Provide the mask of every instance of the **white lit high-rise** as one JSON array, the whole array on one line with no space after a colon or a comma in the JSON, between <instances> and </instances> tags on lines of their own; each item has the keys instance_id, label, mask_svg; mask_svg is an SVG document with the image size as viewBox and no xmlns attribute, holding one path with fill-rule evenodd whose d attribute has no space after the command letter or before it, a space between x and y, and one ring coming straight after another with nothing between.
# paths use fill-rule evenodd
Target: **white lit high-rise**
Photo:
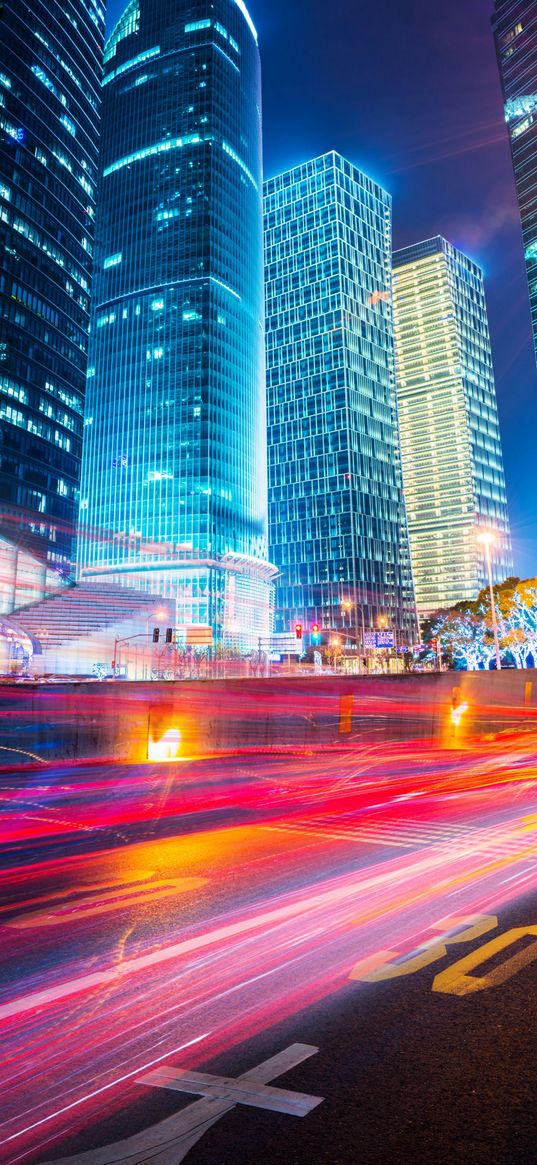
<instances>
[{"instance_id":1,"label":"white lit high-rise","mask_svg":"<svg viewBox=\"0 0 537 1165\"><path fill-rule=\"evenodd\" d=\"M483 546L478 542L478 532L484 528L495 531L492 560L494 582L500 582L512 572L512 564L505 484L483 279L480 267L443 238L436 237L395 252L393 283L398 401L403 473L416 599L420 615L475 597L487 580Z\"/></svg>"}]
</instances>

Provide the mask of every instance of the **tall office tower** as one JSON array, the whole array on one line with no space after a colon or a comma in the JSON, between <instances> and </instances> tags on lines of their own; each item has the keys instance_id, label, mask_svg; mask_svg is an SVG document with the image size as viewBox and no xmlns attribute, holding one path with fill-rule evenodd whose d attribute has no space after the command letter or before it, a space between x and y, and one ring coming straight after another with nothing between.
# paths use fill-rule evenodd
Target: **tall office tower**
<instances>
[{"instance_id":1,"label":"tall office tower","mask_svg":"<svg viewBox=\"0 0 537 1165\"><path fill-rule=\"evenodd\" d=\"M385 621L412 637L414 612L397 434L391 294L391 202L389 194L333 151L270 180L265 185L265 248L269 442L269 554L279 569L276 594L276 626L279 631L291 631L295 621L337 629L352 626L360 641L363 609L366 630Z\"/></svg>"},{"instance_id":2,"label":"tall office tower","mask_svg":"<svg viewBox=\"0 0 537 1165\"><path fill-rule=\"evenodd\" d=\"M492 553L494 582L499 582L512 573L512 567L505 483L482 271L476 264L440 236L395 252L393 277L397 383L403 474L417 604L420 615L475 597L487 580L483 548L477 540L480 528L497 531Z\"/></svg>"},{"instance_id":3,"label":"tall office tower","mask_svg":"<svg viewBox=\"0 0 537 1165\"><path fill-rule=\"evenodd\" d=\"M268 635L272 569L267 561L266 420L262 230L262 189L260 65L255 29L242 0L131 0L105 46L101 190L97 227L96 265L81 502L81 577L123 583L176 599L178 625L211 624L216 640L249 646Z\"/></svg>"},{"instance_id":4,"label":"tall office tower","mask_svg":"<svg viewBox=\"0 0 537 1165\"><path fill-rule=\"evenodd\" d=\"M505 105L505 118L508 128L522 228L524 251L529 289L534 345L537 358L537 185L534 178L537 165L537 6L534 0L495 0L495 9L492 23Z\"/></svg>"},{"instance_id":5,"label":"tall office tower","mask_svg":"<svg viewBox=\"0 0 537 1165\"><path fill-rule=\"evenodd\" d=\"M1 592L17 590L17 551L35 553L37 560L59 572L69 572L77 512L86 371L97 170L104 29L104 8L94 0L5 0L0 6L0 483L0 537L3 547L0 586L0 609L15 605ZM28 585L26 600L40 593ZM10 542L13 550L12 561L5 548Z\"/></svg>"}]
</instances>

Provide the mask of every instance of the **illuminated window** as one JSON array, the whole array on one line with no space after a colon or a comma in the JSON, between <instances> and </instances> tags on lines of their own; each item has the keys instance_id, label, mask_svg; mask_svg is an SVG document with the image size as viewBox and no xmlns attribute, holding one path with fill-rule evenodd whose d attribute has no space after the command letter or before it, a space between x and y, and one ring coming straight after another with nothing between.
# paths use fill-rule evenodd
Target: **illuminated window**
<instances>
[{"instance_id":1,"label":"illuminated window","mask_svg":"<svg viewBox=\"0 0 537 1165\"><path fill-rule=\"evenodd\" d=\"M160 45L144 51L137 56L125 62L118 66L104 77L102 82L103 86L109 84L114 78L134 69L139 65L150 59L154 58L160 54ZM146 77L137 79L136 84L140 83L148 78Z\"/></svg>"},{"instance_id":2,"label":"illuminated window","mask_svg":"<svg viewBox=\"0 0 537 1165\"><path fill-rule=\"evenodd\" d=\"M116 266L120 265L122 261L122 253L118 252L106 258L103 265L104 269L106 270Z\"/></svg>"},{"instance_id":3,"label":"illuminated window","mask_svg":"<svg viewBox=\"0 0 537 1165\"><path fill-rule=\"evenodd\" d=\"M64 114L60 118L61 123L67 130L72 136L76 136L76 128L74 122Z\"/></svg>"},{"instance_id":4,"label":"illuminated window","mask_svg":"<svg viewBox=\"0 0 537 1165\"><path fill-rule=\"evenodd\" d=\"M517 24L506 33L501 39L500 43L503 47L507 45L520 34L523 30L523 26L521 22L517 22Z\"/></svg>"},{"instance_id":5,"label":"illuminated window","mask_svg":"<svg viewBox=\"0 0 537 1165\"><path fill-rule=\"evenodd\" d=\"M530 128L534 121L533 115L530 115L521 122L516 125L511 132L511 136L514 141L516 139L520 136L528 129Z\"/></svg>"},{"instance_id":6,"label":"illuminated window","mask_svg":"<svg viewBox=\"0 0 537 1165\"><path fill-rule=\"evenodd\" d=\"M212 137L205 135L202 137L197 133L185 135L183 138L170 139L136 151L120 159L106 167L103 172L103 176L105 177L119 170L136 162L141 161L161 153L165 153L173 150L180 149L187 145L198 144L203 141L211 141Z\"/></svg>"},{"instance_id":7,"label":"illuminated window","mask_svg":"<svg viewBox=\"0 0 537 1165\"><path fill-rule=\"evenodd\" d=\"M185 33L191 33L196 31L200 31L206 29L211 28L212 22L210 19L203 19L198 21L189 23L185 25Z\"/></svg>"},{"instance_id":8,"label":"illuminated window","mask_svg":"<svg viewBox=\"0 0 537 1165\"><path fill-rule=\"evenodd\" d=\"M505 107L505 120L508 123L518 117L534 112L537 108L537 95L524 95L512 99L506 102Z\"/></svg>"}]
</instances>

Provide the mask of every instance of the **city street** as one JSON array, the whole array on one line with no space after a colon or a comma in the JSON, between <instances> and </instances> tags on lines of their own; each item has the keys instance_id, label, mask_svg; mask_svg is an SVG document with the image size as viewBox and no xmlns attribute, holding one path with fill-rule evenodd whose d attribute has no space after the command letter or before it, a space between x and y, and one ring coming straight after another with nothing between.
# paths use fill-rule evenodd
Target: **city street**
<instances>
[{"instance_id":1,"label":"city street","mask_svg":"<svg viewBox=\"0 0 537 1165\"><path fill-rule=\"evenodd\" d=\"M432 752L424 741L280 757L262 754L156 765L29 768L1 778L3 867L0 1020L2 1031L0 1161L36 1163L67 1158L94 1165L115 1161L239 1165L309 1161L348 1165L391 1161L504 1163L537 1161L537 1064L533 1040L537 1020L537 744L534 737L513 734L463 752Z\"/></svg>"}]
</instances>

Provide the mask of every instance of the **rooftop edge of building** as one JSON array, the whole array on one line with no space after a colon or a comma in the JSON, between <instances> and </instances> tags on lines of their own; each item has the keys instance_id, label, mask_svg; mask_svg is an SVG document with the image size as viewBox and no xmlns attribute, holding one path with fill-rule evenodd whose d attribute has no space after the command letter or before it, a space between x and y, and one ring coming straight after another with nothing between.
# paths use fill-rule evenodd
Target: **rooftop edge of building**
<instances>
[{"instance_id":1,"label":"rooftop edge of building","mask_svg":"<svg viewBox=\"0 0 537 1165\"><path fill-rule=\"evenodd\" d=\"M129 27L129 18L134 19L139 9L139 0L131 0L126 4L122 13L110 31L105 41L105 63L113 57L117 45L124 36L128 35L136 29ZM258 34L251 16L243 0L229 0L235 4L243 16L256 43L258 45ZM128 28L128 32L123 31Z\"/></svg>"},{"instance_id":2,"label":"rooftop edge of building","mask_svg":"<svg viewBox=\"0 0 537 1165\"><path fill-rule=\"evenodd\" d=\"M461 249L441 235L436 235L428 239L394 250L392 258L392 268L398 268L417 261L442 253L449 255L450 252L454 252L461 256L478 272L482 275L482 268L469 256Z\"/></svg>"},{"instance_id":3,"label":"rooftop edge of building","mask_svg":"<svg viewBox=\"0 0 537 1165\"><path fill-rule=\"evenodd\" d=\"M338 150L332 149L299 162L265 179L263 185L264 194L269 193L269 188L277 183L287 176L327 159L332 159L334 164L338 161L350 167L360 178L365 179L390 202L392 197L390 192L379 182L369 174L343 155Z\"/></svg>"}]
</instances>

